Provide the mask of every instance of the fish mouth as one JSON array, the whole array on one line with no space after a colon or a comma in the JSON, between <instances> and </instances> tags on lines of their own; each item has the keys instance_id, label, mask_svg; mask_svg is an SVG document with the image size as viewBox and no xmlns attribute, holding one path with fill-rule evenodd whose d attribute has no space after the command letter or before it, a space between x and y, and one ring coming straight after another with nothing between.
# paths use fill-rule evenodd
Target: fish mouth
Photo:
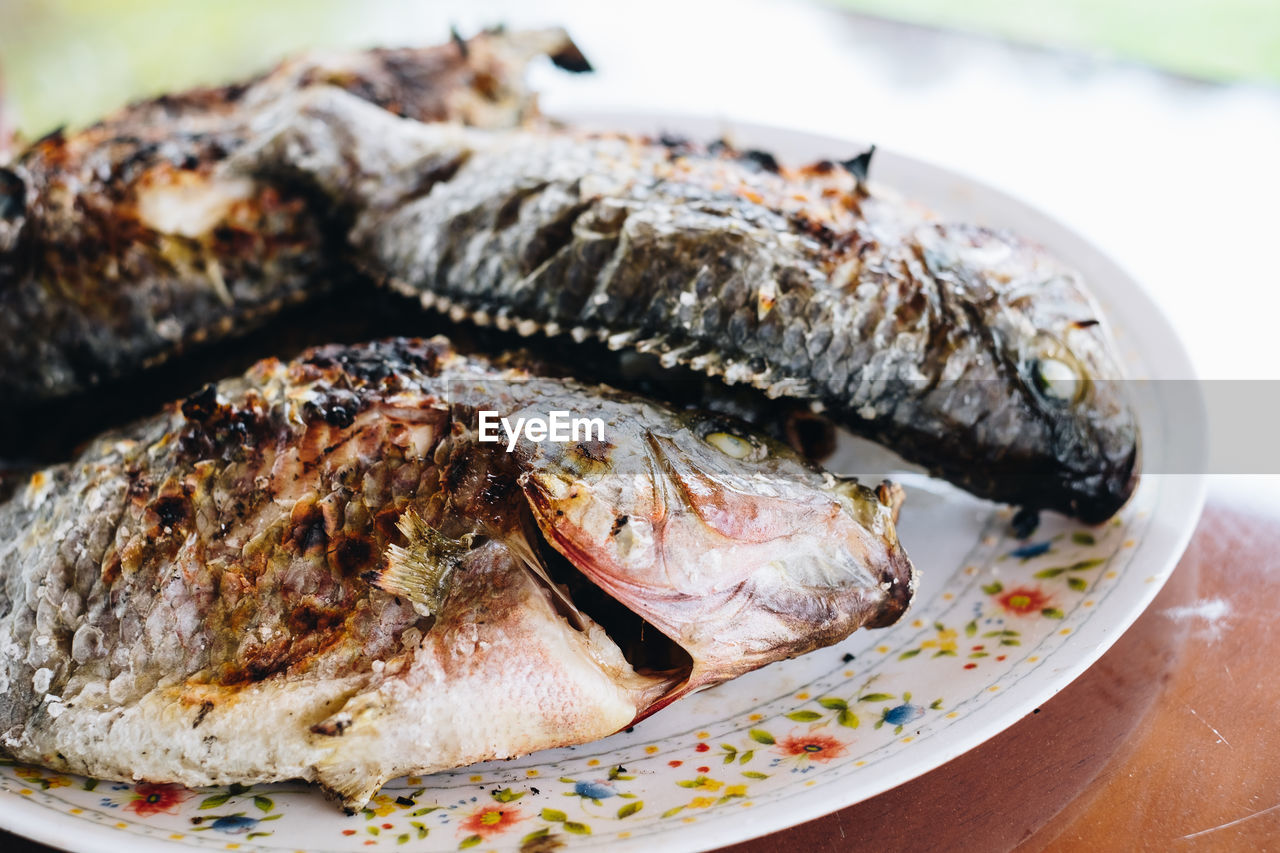
<instances>
[{"instance_id":1,"label":"fish mouth","mask_svg":"<svg viewBox=\"0 0 1280 853\"><path fill-rule=\"evenodd\" d=\"M589 633L588 625L594 623L604 634L592 632L592 642L610 641L636 677L624 679L634 692L637 706L636 722L686 693L695 665L692 655L679 644L590 579L589 575L553 545L536 523L529 523L525 538L541 571L533 573L542 583L555 586L547 591L557 613L573 630Z\"/></svg>"}]
</instances>

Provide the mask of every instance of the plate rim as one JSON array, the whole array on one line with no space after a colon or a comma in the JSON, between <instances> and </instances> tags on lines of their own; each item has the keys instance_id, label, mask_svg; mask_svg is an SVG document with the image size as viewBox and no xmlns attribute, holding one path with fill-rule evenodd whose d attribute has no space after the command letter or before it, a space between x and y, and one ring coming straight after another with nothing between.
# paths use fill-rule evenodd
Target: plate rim
<instances>
[{"instance_id":1,"label":"plate rim","mask_svg":"<svg viewBox=\"0 0 1280 853\"><path fill-rule=\"evenodd\" d=\"M915 761L882 773L873 791L851 789L851 796L839 797L837 790L817 787L807 797L792 797L717 820L672 826L668 832L631 839L595 839L578 849L643 850L657 843L669 850L708 850L788 829L890 791L935 770L1002 733L1075 680L1098 661L1150 606L1185 552L1202 513L1207 491L1207 476L1201 473L1179 476L1179 487L1163 486L1164 519L1179 529L1159 542L1160 551L1150 564L1159 577L1131 599L1124 619L1079 638L1071 635L1054 652L1068 649L1076 654L1066 664L1033 686L1005 692L992 699L992 721L932 748L924 770ZM1138 279L1114 257L1066 223L1039 208L996 181L890 149L877 149L877 157L918 173L929 181L958 179L971 188L995 198L1041 229L1046 228L1102 264L1123 288L1130 307L1124 313L1130 320L1135 308L1143 312L1143 353L1151 341L1160 345L1161 370L1186 380L1196 376L1188 351L1164 311ZM607 128L655 133L666 130L685 132L682 128L713 127L746 139L782 136L809 150L867 148L856 139L729 117L646 110L565 109L550 116L586 128ZM0 792L0 828L49 846L72 850L107 851L159 851L196 848L181 842L134 834L121 835L101 824L59 812L22 797ZM1074 251L1064 260L1076 267ZM1167 476L1144 472L1143 477Z\"/></svg>"}]
</instances>

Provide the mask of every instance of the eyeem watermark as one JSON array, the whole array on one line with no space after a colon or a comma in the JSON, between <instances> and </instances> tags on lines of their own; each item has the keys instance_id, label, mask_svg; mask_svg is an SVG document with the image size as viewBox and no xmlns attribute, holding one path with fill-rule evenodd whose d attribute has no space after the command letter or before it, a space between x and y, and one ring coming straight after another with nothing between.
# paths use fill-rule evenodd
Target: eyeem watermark
<instances>
[{"instance_id":1,"label":"eyeem watermark","mask_svg":"<svg viewBox=\"0 0 1280 853\"><path fill-rule=\"evenodd\" d=\"M548 417L518 417L513 421L492 410L479 410L479 442L502 443L505 435L506 451L513 452L521 436L535 443L550 441L562 443L595 440L604 441L604 421L600 418L573 417L569 411L561 410L550 411Z\"/></svg>"}]
</instances>

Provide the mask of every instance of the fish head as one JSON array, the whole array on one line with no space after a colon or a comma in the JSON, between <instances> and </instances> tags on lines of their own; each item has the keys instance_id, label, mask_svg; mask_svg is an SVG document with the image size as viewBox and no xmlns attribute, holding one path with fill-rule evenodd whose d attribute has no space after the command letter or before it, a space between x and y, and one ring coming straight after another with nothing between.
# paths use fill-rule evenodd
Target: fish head
<instances>
[{"instance_id":1,"label":"fish head","mask_svg":"<svg viewBox=\"0 0 1280 853\"><path fill-rule=\"evenodd\" d=\"M648 712L693 689L725 680L764 664L837 642L859 627L891 625L905 610L915 589L913 569L895 533L896 493L886 488L877 491L811 468L789 448L723 416L666 412L644 406L608 422L602 442L542 446L521 481L535 520L547 543L611 601L643 620L638 629L659 632L688 657L689 675Z\"/></svg>"},{"instance_id":2,"label":"fish head","mask_svg":"<svg viewBox=\"0 0 1280 853\"><path fill-rule=\"evenodd\" d=\"M972 429L983 432L984 445L1005 448L1001 458L993 460L984 475L1007 481L1002 493L1021 493L1025 505L1062 511L1093 524L1109 518L1125 504L1137 484L1140 456L1139 433L1108 324L1078 274L1038 246L1002 231L976 227L928 225L916 230L928 270L966 305L961 325L977 320L976 353L960 350L958 361L967 365L956 372L968 393L977 385L984 406Z\"/></svg>"}]
</instances>

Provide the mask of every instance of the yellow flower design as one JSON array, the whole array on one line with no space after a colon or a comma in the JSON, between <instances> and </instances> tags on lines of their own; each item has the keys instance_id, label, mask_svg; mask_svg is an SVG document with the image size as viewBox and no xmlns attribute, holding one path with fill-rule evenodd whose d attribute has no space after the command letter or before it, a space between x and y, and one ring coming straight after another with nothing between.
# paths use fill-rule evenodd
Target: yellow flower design
<instances>
[{"instance_id":1,"label":"yellow flower design","mask_svg":"<svg viewBox=\"0 0 1280 853\"><path fill-rule=\"evenodd\" d=\"M689 808L707 808L714 804L714 799L707 797L696 797L689 804Z\"/></svg>"},{"instance_id":2,"label":"yellow flower design","mask_svg":"<svg viewBox=\"0 0 1280 853\"><path fill-rule=\"evenodd\" d=\"M936 638L924 641L921 645L921 649L936 649L940 652L946 652L955 653L957 650L957 639L958 635L956 630L948 628L942 628L937 630Z\"/></svg>"},{"instance_id":3,"label":"yellow flower design","mask_svg":"<svg viewBox=\"0 0 1280 853\"><path fill-rule=\"evenodd\" d=\"M374 812L377 816L384 817L389 815L397 810L398 805L390 796L382 794L377 794L366 807Z\"/></svg>"},{"instance_id":4,"label":"yellow flower design","mask_svg":"<svg viewBox=\"0 0 1280 853\"><path fill-rule=\"evenodd\" d=\"M747 785L733 785L727 787L724 791L724 796L729 797L745 797L747 793Z\"/></svg>"},{"instance_id":5,"label":"yellow flower design","mask_svg":"<svg viewBox=\"0 0 1280 853\"><path fill-rule=\"evenodd\" d=\"M724 783L718 780L702 777L704 778L700 778L699 783L696 787L700 790L705 790L714 792L720 790L724 785Z\"/></svg>"}]
</instances>

